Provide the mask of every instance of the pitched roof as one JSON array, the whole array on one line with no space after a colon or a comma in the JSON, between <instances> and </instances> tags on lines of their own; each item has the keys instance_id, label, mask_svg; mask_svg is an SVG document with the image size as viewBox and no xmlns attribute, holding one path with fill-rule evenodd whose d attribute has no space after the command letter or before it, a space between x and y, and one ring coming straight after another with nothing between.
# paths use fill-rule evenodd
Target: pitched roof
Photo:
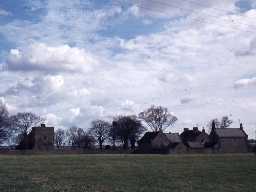
<instances>
[{"instance_id":1,"label":"pitched roof","mask_svg":"<svg viewBox=\"0 0 256 192\"><path fill-rule=\"evenodd\" d=\"M239 128L219 128L215 129L216 134L220 137L233 137L240 138L247 137L246 133L241 129Z\"/></svg>"},{"instance_id":2,"label":"pitched roof","mask_svg":"<svg viewBox=\"0 0 256 192\"><path fill-rule=\"evenodd\" d=\"M182 142L180 137L179 134L180 133L167 133L165 134L171 143L181 143Z\"/></svg>"},{"instance_id":3,"label":"pitched roof","mask_svg":"<svg viewBox=\"0 0 256 192\"><path fill-rule=\"evenodd\" d=\"M195 141L197 137L201 134L201 131L197 130L185 130L181 133L180 137L181 135L182 140L186 142L189 141Z\"/></svg>"},{"instance_id":4,"label":"pitched roof","mask_svg":"<svg viewBox=\"0 0 256 192\"><path fill-rule=\"evenodd\" d=\"M153 139L160 133L158 132L146 132L143 137L139 140L139 143L146 143L150 144Z\"/></svg>"}]
</instances>

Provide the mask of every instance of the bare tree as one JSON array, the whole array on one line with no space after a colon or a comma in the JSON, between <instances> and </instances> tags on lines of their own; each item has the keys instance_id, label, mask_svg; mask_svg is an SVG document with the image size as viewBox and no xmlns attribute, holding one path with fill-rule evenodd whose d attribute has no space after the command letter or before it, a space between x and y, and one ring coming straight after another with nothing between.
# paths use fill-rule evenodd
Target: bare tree
<instances>
[{"instance_id":1,"label":"bare tree","mask_svg":"<svg viewBox=\"0 0 256 192\"><path fill-rule=\"evenodd\" d=\"M17 114L10 117L10 125L14 131L18 134L18 138L19 138L18 142L22 141L25 138L32 127L37 125L43 122L44 120L39 116L33 113L29 112L24 112L22 113L17 113Z\"/></svg>"},{"instance_id":2,"label":"bare tree","mask_svg":"<svg viewBox=\"0 0 256 192\"><path fill-rule=\"evenodd\" d=\"M215 124L215 128L228 128L233 122L228 116L224 116L220 119L222 120L220 120L217 118L211 120L208 124L209 130L211 130L213 122Z\"/></svg>"},{"instance_id":3,"label":"bare tree","mask_svg":"<svg viewBox=\"0 0 256 192\"><path fill-rule=\"evenodd\" d=\"M82 148L82 140L85 135L86 135L85 131L81 128L75 127L77 126L73 126L69 128L66 133L68 138L68 141L71 146L76 147Z\"/></svg>"},{"instance_id":4,"label":"bare tree","mask_svg":"<svg viewBox=\"0 0 256 192\"><path fill-rule=\"evenodd\" d=\"M163 131L172 125L178 120L177 117L168 112L168 109L166 108L165 107L152 105L152 106L139 114L139 118L144 120L150 129L155 132L161 131L161 132Z\"/></svg>"},{"instance_id":5,"label":"bare tree","mask_svg":"<svg viewBox=\"0 0 256 192\"><path fill-rule=\"evenodd\" d=\"M57 129L55 132L55 143L57 147L58 148L59 148L64 145L65 139L65 131L62 129Z\"/></svg>"},{"instance_id":6,"label":"bare tree","mask_svg":"<svg viewBox=\"0 0 256 192\"><path fill-rule=\"evenodd\" d=\"M7 138L8 140L8 134L9 132L8 127L9 123L8 118L9 114L8 116L8 111L5 105L1 104L0 105L0 144L2 144Z\"/></svg>"},{"instance_id":7,"label":"bare tree","mask_svg":"<svg viewBox=\"0 0 256 192\"><path fill-rule=\"evenodd\" d=\"M228 128L233 122L231 119L230 120L228 116L223 116L221 120L220 127L221 128Z\"/></svg>"},{"instance_id":8,"label":"bare tree","mask_svg":"<svg viewBox=\"0 0 256 192\"><path fill-rule=\"evenodd\" d=\"M96 120L92 122L92 127L89 131L90 134L95 137L99 145L101 150L103 149L103 144L107 138L108 138L111 126L111 124L105 121L101 120Z\"/></svg>"}]
</instances>

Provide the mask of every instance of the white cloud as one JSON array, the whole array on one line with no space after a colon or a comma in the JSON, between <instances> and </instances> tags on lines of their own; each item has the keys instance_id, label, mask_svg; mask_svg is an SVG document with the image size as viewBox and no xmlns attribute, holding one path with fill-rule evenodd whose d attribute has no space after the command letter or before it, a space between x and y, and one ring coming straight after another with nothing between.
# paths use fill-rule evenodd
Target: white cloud
<instances>
[{"instance_id":1,"label":"white cloud","mask_svg":"<svg viewBox=\"0 0 256 192\"><path fill-rule=\"evenodd\" d=\"M71 108L70 111L72 114L72 116L76 117L80 115L80 108Z\"/></svg>"},{"instance_id":2,"label":"white cloud","mask_svg":"<svg viewBox=\"0 0 256 192\"><path fill-rule=\"evenodd\" d=\"M0 8L0 17L3 16L7 16L11 15L11 13L5 10Z\"/></svg>"},{"instance_id":3,"label":"white cloud","mask_svg":"<svg viewBox=\"0 0 256 192\"><path fill-rule=\"evenodd\" d=\"M51 113L47 113L44 117L47 124L50 125L55 126L59 126L61 122L61 120L59 116L58 118L55 114Z\"/></svg>"},{"instance_id":4,"label":"white cloud","mask_svg":"<svg viewBox=\"0 0 256 192\"><path fill-rule=\"evenodd\" d=\"M102 21L121 11L115 10L109 11L98 10L95 25L90 26L94 21L89 13L88 17L74 16L82 19L86 17L84 25L80 27L82 20L78 21L68 35L63 35L67 30L59 30L60 25L72 27L74 22L69 15L65 14L59 17L55 8L60 6L58 2L48 5L49 11L40 23L34 24L28 23L24 25L31 33L21 33L21 37L14 37L10 36L12 40L18 38L17 42L32 39L32 44L28 47L23 44L10 51L7 62L12 70L0 74L0 97L4 97L7 103L15 107L19 110L30 110L48 117L49 121L60 127L66 127L76 124L87 129L91 120L99 118L109 119L118 114L137 114L142 110L152 104L162 105L167 107L176 114L179 119L174 130L181 130L185 125L190 127L196 124L205 126L210 119L232 113L235 123L239 118L248 124L248 130L252 134L255 110L256 89L234 89L234 81L236 87L243 87L255 85L255 76L256 72L255 61L255 34L249 32L254 30L253 22L256 18L256 11L252 10L241 14L234 5L234 1L219 1L205 1L205 6L194 5L189 8L195 11L172 10L169 16L186 15L186 17L176 20L172 19L162 31L148 35L141 35L129 40L118 38L99 38L96 42L80 45L69 46L66 41L78 41L83 40L83 33L90 31L94 35L99 28L104 27ZM139 18L138 8L134 7L130 11L140 19L152 19L147 17ZM16 34L16 29L9 26L8 30ZM208 16L212 14L219 15L216 17ZM240 77L250 77L254 78L242 79ZM21 30L21 22L17 29ZM181 7L187 2L181 2ZM183 7L188 10L188 4ZM216 9L223 10L216 13ZM11 26L17 27L17 23Z\"/></svg>"},{"instance_id":5,"label":"white cloud","mask_svg":"<svg viewBox=\"0 0 256 192\"><path fill-rule=\"evenodd\" d=\"M44 79L49 82L47 84L54 90L60 90L62 88L64 84L64 80L63 76L59 75L55 76L48 76Z\"/></svg>"},{"instance_id":6,"label":"white cloud","mask_svg":"<svg viewBox=\"0 0 256 192\"><path fill-rule=\"evenodd\" d=\"M234 86L236 87L234 88L239 88L251 86L256 86L256 77L251 77L253 78L249 78L241 79L235 82Z\"/></svg>"},{"instance_id":7,"label":"white cloud","mask_svg":"<svg viewBox=\"0 0 256 192\"><path fill-rule=\"evenodd\" d=\"M57 71L76 72L86 72L90 71L93 66L97 64L97 60L89 53L83 49L75 47L71 47L67 45L55 46L49 46L43 43L35 43L28 47L21 50L17 49L12 49L9 54L7 62L9 71L10 70L32 71L35 70L53 72Z\"/></svg>"},{"instance_id":8,"label":"white cloud","mask_svg":"<svg viewBox=\"0 0 256 192\"><path fill-rule=\"evenodd\" d=\"M27 20L23 20L18 18L6 24L1 25L0 32L6 39L19 45L26 46L27 44L31 44L36 41L34 40L54 45L65 44L73 44L81 46L86 46L88 42L97 38L96 32L104 28L109 20L119 14L122 10L118 7L108 7L104 9L93 9L88 1L88 6L84 6L85 2L81 2L80 0L64 0L60 1L50 0L42 2L27 1L27 9L33 12L37 10L35 17L39 20L38 22ZM39 13L38 9L42 10ZM40 16L36 14L41 13Z\"/></svg>"},{"instance_id":9,"label":"white cloud","mask_svg":"<svg viewBox=\"0 0 256 192\"><path fill-rule=\"evenodd\" d=\"M205 12L211 16L211 15L216 16L220 14L225 14L228 12L237 10L236 9L235 4L236 0L228 0L224 1L220 0L213 1L209 0L201 1L181 1L177 0L169 1L147 0L135 0L134 3L138 10L134 9L133 8L135 14L138 15L155 17L166 18L172 18L186 16L194 13L201 12Z\"/></svg>"}]
</instances>

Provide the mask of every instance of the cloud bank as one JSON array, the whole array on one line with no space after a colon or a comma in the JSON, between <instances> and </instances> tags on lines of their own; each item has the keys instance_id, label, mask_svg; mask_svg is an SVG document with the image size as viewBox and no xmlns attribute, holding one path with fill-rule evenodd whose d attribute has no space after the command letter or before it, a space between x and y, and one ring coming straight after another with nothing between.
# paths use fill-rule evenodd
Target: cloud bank
<instances>
[{"instance_id":1,"label":"cloud bank","mask_svg":"<svg viewBox=\"0 0 256 192\"><path fill-rule=\"evenodd\" d=\"M9 46L2 52L4 69L0 75L0 96L7 104L12 114L18 111L32 111L46 117L47 122L58 127L68 127L75 124L88 129L91 120L100 118L108 120L118 114L136 114L153 104L164 105L180 119L172 131L181 131L184 126L206 126L209 120L224 115L229 115L234 121L234 126L238 126L239 119L244 122L247 131L252 138L256 122L254 116L256 109L255 97L256 93L255 41L256 35L250 31L255 31L256 11L253 7L253 2L247 2L252 6L245 10L237 5L238 1L205 1L201 3L171 1L173 5L165 5L152 1L136 1L132 3L125 1L121 4L98 4L91 1L83 5L78 1L67 1L60 3L49 0L31 4L28 0L28 6L32 15L36 12L39 17L33 20L16 18L2 25L0 32ZM125 36L125 32L133 35ZM152 32L152 28L159 29Z\"/></svg>"}]
</instances>

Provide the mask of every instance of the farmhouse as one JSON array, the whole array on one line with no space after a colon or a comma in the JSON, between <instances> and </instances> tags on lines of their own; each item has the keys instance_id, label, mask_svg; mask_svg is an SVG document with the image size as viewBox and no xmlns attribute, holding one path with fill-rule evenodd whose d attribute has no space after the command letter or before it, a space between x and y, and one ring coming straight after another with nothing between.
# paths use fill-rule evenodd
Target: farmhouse
<instances>
[{"instance_id":1,"label":"farmhouse","mask_svg":"<svg viewBox=\"0 0 256 192\"><path fill-rule=\"evenodd\" d=\"M209 135L205 132L204 128L201 132L198 128L199 127L195 127L191 130L187 129L189 128L184 128L184 130L181 134L180 136L182 140L182 141L187 148L187 152L190 153L205 153L209 152L209 149L205 147L209 141Z\"/></svg>"},{"instance_id":2,"label":"farmhouse","mask_svg":"<svg viewBox=\"0 0 256 192\"><path fill-rule=\"evenodd\" d=\"M177 153L181 152L186 151L186 147L183 144L178 133L173 133L153 132L147 132L138 142L140 152L149 153Z\"/></svg>"},{"instance_id":3,"label":"farmhouse","mask_svg":"<svg viewBox=\"0 0 256 192\"><path fill-rule=\"evenodd\" d=\"M211 134L212 135L215 137L215 142L214 149L216 152L227 153L243 153L248 152L248 137L243 128L243 126L244 125L240 124L240 128L213 128Z\"/></svg>"},{"instance_id":4,"label":"farmhouse","mask_svg":"<svg viewBox=\"0 0 256 192\"><path fill-rule=\"evenodd\" d=\"M184 131L180 135L177 133L150 132L147 132L141 139L138 143L140 152L149 153L210 153L214 152L221 153L243 153L248 152L248 137L243 128L243 126L241 123L240 128L215 128L215 124L212 124L212 130L209 136L204 129L200 131L197 126L192 129L184 128Z\"/></svg>"}]
</instances>

